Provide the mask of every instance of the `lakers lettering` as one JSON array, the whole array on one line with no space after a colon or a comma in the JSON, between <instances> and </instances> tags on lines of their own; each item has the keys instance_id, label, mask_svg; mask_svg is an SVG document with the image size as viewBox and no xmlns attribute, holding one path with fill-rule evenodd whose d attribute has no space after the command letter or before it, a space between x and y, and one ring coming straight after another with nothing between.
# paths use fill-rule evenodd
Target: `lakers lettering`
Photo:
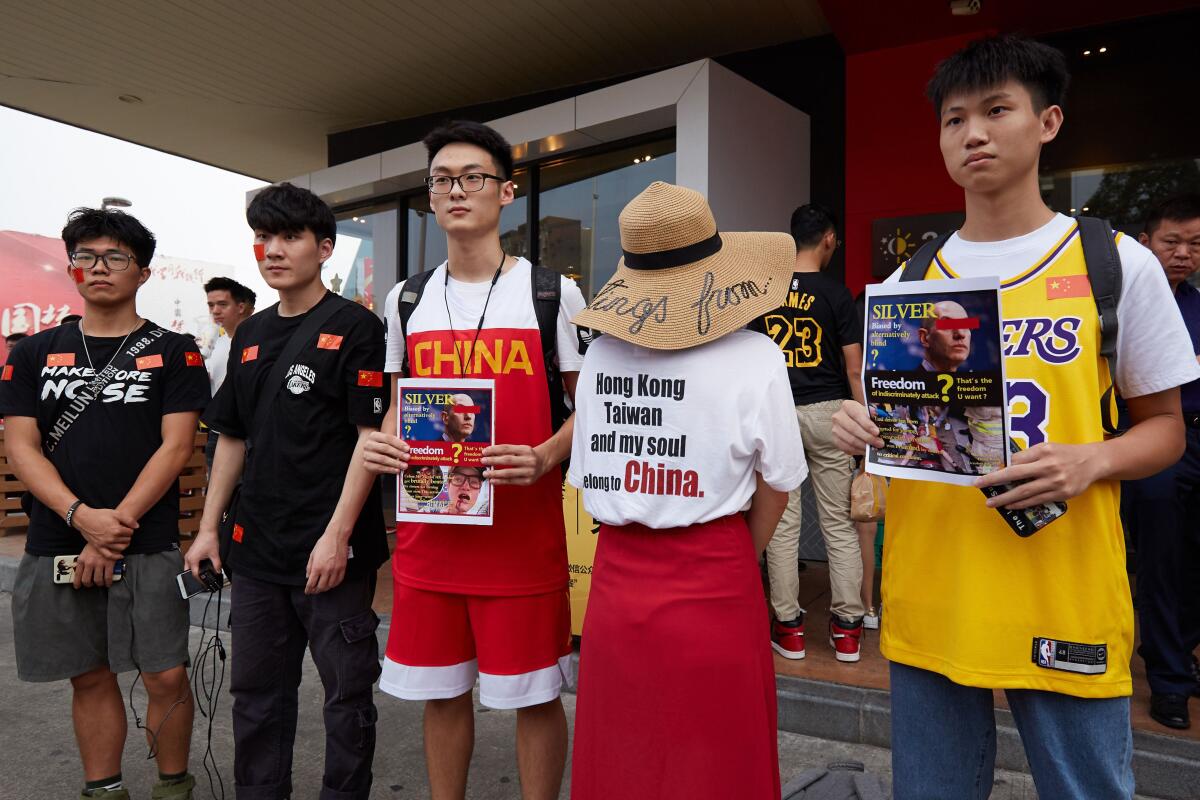
<instances>
[{"instance_id":1,"label":"lakers lettering","mask_svg":"<svg viewBox=\"0 0 1200 800\"><path fill-rule=\"evenodd\" d=\"M1003 320L1002 336L1005 357L1022 357L1034 355L1045 363L1061 365L1073 361L1082 352L1079 337L1082 321L1077 317L1050 318L1045 316Z\"/></svg>"}]
</instances>

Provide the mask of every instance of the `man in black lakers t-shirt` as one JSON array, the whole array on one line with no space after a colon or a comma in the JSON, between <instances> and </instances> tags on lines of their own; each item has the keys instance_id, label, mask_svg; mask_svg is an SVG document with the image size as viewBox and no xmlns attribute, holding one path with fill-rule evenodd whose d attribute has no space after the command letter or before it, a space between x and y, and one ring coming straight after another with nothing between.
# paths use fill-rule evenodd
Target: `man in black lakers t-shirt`
<instances>
[{"instance_id":1,"label":"man in black lakers t-shirt","mask_svg":"<svg viewBox=\"0 0 1200 800\"><path fill-rule=\"evenodd\" d=\"M325 688L326 762L320 798L367 798L371 787L376 713L371 691L380 671L375 631L379 621L372 609L376 572L388 556L379 484L363 467L359 448L369 432L378 430L387 404L383 391L384 333L382 321L367 309L328 292L321 281L321 267L335 248L336 221L327 204L310 192L286 183L260 191L246 211L264 281L279 292L280 302L241 323L233 336L226 378L203 419L219 436L201 528L186 561L195 570L204 557L219 564L218 521L229 507L228 567L232 572L234 776L239 797L288 797L304 648L310 649ZM304 334L276 384L271 376L294 335ZM229 505L239 476L243 481L236 504ZM260 419L257 408L264 397L269 411ZM324 320L309 334L309 319ZM316 796L308 787L296 796Z\"/></svg>"},{"instance_id":2,"label":"man in black lakers t-shirt","mask_svg":"<svg viewBox=\"0 0 1200 800\"><path fill-rule=\"evenodd\" d=\"M63 279L73 280L84 302L83 320L48 329L19 343L0 374L0 414L6 417L5 445L12 469L32 493L28 538L13 592L14 637L19 678L28 681L72 680L73 718L86 784L81 796L127 800L120 769L127 722L116 673L139 669L149 697L147 721L161 776L153 797L188 800L195 780L186 772L194 708L187 677L188 611L174 580L183 567L178 545L178 475L192 453L199 413L209 400L208 375L194 341L137 316L136 292L149 277L155 237L134 218L115 210L78 209L62 231L70 264ZM62 556L78 556L71 582L55 583L70 572L54 563Z\"/></svg>"},{"instance_id":3,"label":"man in black lakers t-shirt","mask_svg":"<svg viewBox=\"0 0 1200 800\"><path fill-rule=\"evenodd\" d=\"M862 355L861 330L851 294L843 284L822 272L830 261L838 243L834 219L830 211L812 203L795 209L790 226L798 249L792 282L785 305L764 317L765 330L782 349L788 371L828 556L831 591L830 639L838 661L858 662L864 607L860 593L863 573L858 534L849 516L849 494L853 461L838 449L831 438L831 418L846 398L859 398ZM772 605L776 620L772 629L772 647L786 658L799 659L805 656L803 613L798 604L798 553L801 522L801 490L792 491L787 509L766 550Z\"/></svg>"}]
</instances>

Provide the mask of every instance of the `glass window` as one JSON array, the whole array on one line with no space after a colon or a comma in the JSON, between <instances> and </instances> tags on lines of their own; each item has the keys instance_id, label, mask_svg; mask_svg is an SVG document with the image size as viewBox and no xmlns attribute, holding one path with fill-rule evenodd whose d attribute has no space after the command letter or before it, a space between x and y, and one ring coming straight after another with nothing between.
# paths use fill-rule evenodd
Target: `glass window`
<instances>
[{"instance_id":1,"label":"glass window","mask_svg":"<svg viewBox=\"0 0 1200 800\"><path fill-rule=\"evenodd\" d=\"M627 203L655 180L675 182L674 139L667 139L543 166L540 171L539 220L539 265L555 269L577 281L587 300L613 275L621 254L618 215Z\"/></svg>"},{"instance_id":2,"label":"glass window","mask_svg":"<svg viewBox=\"0 0 1200 800\"><path fill-rule=\"evenodd\" d=\"M1043 198L1051 208L1065 214L1094 216L1108 219L1114 227L1130 235L1142 232L1145 219L1153 207L1165 200L1184 193L1200 192L1200 159L1154 161L1047 173L1040 177Z\"/></svg>"},{"instance_id":3,"label":"glass window","mask_svg":"<svg viewBox=\"0 0 1200 800\"><path fill-rule=\"evenodd\" d=\"M323 267L322 274L327 286L334 292L378 313L377 306L395 283L398 266L398 210L395 204L338 213L337 237L333 254Z\"/></svg>"},{"instance_id":4,"label":"glass window","mask_svg":"<svg viewBox=\"0 0 1200 800\"><path fill-rule=\"evenodd\" d=\"M409 197L407 216L407 274L413 274L435 268L447 259L447 246L445 234L441 231L430 208L428 193L423 193ZM514 171L515 201L501 210L500 237L507 254L529 257L528 206L529 173L525 168Z\"/></svg>"}]
</instances>

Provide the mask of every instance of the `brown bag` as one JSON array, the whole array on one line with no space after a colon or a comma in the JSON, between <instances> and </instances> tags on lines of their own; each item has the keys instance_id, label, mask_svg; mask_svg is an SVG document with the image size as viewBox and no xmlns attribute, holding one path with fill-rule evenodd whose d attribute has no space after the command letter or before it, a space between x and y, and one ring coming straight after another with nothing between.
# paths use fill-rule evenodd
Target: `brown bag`
<instances>
[{"instance_id":1,"label":"brown bag","mask_svg":"<svg viewBox=\"0 0 1200 800\"><path fill-rule=\"evenodd\" d=\"M867 473L862 471L854 477L851 485L850 496L850 518L856 522L870 522L882 520L886 511L888 483L884 477Z\"/></svg>"}]
</instances>

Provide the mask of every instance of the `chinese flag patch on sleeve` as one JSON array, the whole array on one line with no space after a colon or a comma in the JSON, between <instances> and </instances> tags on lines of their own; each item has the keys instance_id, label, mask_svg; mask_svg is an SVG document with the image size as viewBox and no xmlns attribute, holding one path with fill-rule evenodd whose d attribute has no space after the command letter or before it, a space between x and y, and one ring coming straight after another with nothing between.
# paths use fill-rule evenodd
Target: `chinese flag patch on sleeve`
<instances>
[{"instance_id":1,"label":"chinese flag patch on sleeve","mask_svg":"<svg viewBox=\"0 0 1200 800\"><path fill-rule=\"evenodd\" d=\"M359 370L357 376L357 386L362 387L382 387L383 383L383 373L376 371Z\"/></svg>"},{"instance_id":2,"label":"chinese flag patch on sleeve","mask_svg":"<svg viewBox=\"0 0 1200 800\"><path fill-rule=\"evenodd\" d=\"M1091 295L1091 288L1089 280L1086 274L1067 276L1053 276L1046 278L1046 294L1047 300L1087 297Z\"/></svg>"},{"instance_id":3,"label":"chinese flag patch on sleeve","mask_svg":"<svg viewBox=\"0 0 1200 800\"><path fill-rule=\"evenodd\" d=\"M52 353L47 356L46 365L52 367L69 367L75 365L76 358L75 353Z\"/></svg>"},{"instance_id":4,"label":"chinese flag patch on sleeve","mask_svg":"<svg viewBox=\"0 0 1200 800\"><path fill-rule=\"evenodd\" d=\"M259 345L254 345L243 349L241 357L241 363L245 363L256 360L258 358L259 350Z\"/></svg>"},{"instance_id":5,"label":"chinese flag patch on sleeve","mask_svg":"<svg viewBox=\"0 0 1200 800\"><path fill-rule=\"evenodd\" d=\"M233 528L232 539L235 542L242 543L244 536L244 530L242 526L236 523Z\"/></svg>"},{"instance_id":6,"label":"chinese flag patch on sleeve","mask_svg":"<svg viewBox=\"0 0 1200 800\"><path fill-rule=\"evenodd\" d=\"M146 370L154 368L161 368L163 365L163 359L161 354L156 354L137 358L135 363L138 370Z\"/></svg>"},{"instance_id":7,"label":"chinese flag patch on sleeve","mask_svg":"<svg viewBox=\"0 0 1200 800\"><path fill-rule=\"evenodd\" d=\"M335 350L340 350L344 336L325 333L320 333L317 344L318 349Z\"/></svg>"},{"instance_id":8,"label":"chinese flag patch on sleeve","mask_svg":"<svg viewBox=\"0 0 1200 800\"><path fill-rule=\"evenodd\" d=\"M185 352L185 362L187 366L198 367L204 367L204 361L202 355L198 352ZM159 365L161 366L161 356Z\"/></svg>"},{"instance_id":9,"label":"chinese flag patch on sleeve","mask_svg":"<svg viewBox=\"0 0 1200 800\"><path fill-rule=\"evenodd\" d=\"M0 381L11 381L13 376L13 365L5 365L0 372Z\"/></svg>"}]
</instances>

